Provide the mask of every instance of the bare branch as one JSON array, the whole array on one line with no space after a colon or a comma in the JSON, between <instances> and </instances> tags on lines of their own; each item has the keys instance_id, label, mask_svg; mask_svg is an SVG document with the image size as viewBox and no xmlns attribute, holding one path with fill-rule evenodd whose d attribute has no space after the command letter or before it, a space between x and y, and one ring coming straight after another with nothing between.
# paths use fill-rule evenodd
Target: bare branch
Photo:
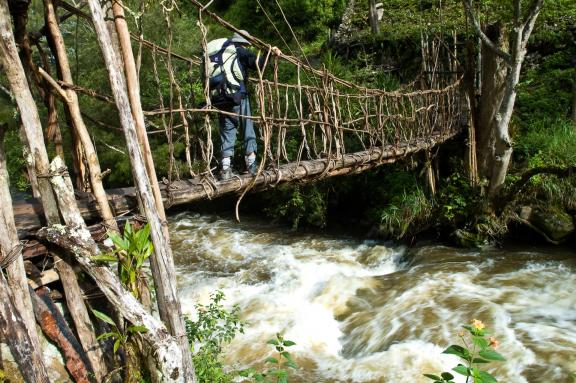
<instances>
[{"instance_id":1,"label":"bare branch","mask_svg":"<svg viewBox=\"0 0 576 383\"><path fill-rule=\"evenodd\" d=\"M463 0L464 7L466 12L468 16L472 22L474 28L477 35L482 41L482 42L499 56L509 65L513 64L512 63L511 55L497 47L486 35L482 30L479 22L472 10L471 0Z\"/></svg>"},{"instance_id":2,"label":"bare branch","mask_svg":"<svg viewBox=\"0 0 576 383\"><path fill-rule=\"evenodd\" d=\"M525 49L526 45L534 27L536 20L540 12L544 2L544 0L534 0L530 7L529 12L527 17L522 31L522 35L521 48Z\"/></svg>"}]
</instances>

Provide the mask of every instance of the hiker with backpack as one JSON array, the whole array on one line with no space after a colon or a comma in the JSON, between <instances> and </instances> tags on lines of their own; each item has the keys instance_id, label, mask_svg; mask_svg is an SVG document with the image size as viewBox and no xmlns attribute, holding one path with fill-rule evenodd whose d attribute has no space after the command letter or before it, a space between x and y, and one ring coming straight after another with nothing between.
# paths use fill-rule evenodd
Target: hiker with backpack
<instances>
[{"instance_id":1,"label":"hiker with backpack","mask_svg":"<svg viewBox=\"0 0 576 383\"><path fill-rule=\"evenodd\" d=\"M265 59L264 55L258 60L257 55L248 49L251 44L244 36L251 37L247 31L242 30L237 32L229 39L223 38L210 41L207 46L209 60L207 73L209 78L209 85L210 97L212 105L223 111L234 113L234 115L219 114L219 125L221 144L221 164L219 180L228 180L234 176L231 164L231 160L234 154L234 149L238 126L243 131L244 137L245 158L246 168L250 174L256 175L258 168L258 164L256 160L257 144L253 121L251 117L251 111L246 82L248 77L247 71L263 68ZM276 47L272 47L272 52L279 55L281 51Z\"/></svg>"}]
</instances>

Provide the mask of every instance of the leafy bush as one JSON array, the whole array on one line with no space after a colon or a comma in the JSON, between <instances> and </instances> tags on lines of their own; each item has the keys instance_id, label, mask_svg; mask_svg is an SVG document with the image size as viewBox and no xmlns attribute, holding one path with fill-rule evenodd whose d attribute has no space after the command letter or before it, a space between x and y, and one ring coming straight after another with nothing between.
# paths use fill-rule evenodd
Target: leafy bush
<instances>
[{"instance_id":1,"label":"leafy bush","mask_svg":"<svg viewBox=\"0 0 576 383\"><path fill-rule=\"evenodd\" d=\"M268 341L267 344L272 345L277 353L277 357L268 357L264 362L272 366L263 372L257 372L255 369L251 368L241 371L240 375L251 379L257 382L270 383L287 383L288 381L290 369L296 369L298 368L297 364L293 361L291 354L286 349L297 344L290 340L285 339L282 335L277 333L276 338Z\"/></svg>"},{"instance_id":2,"label":"leafy bush","mask_svg":"<svg viewBox=\"0 0 576 383\"><path fill-rule=\"evenodd\" d=\"M231 311L226 310L220 302L225 298L223 291L216 291L211 297L211 301L208 306L197 304L198 320L192 321L189 317L185 317L186 332L189 343L193 353L193 361L197 377L200 383L221 383L232 382L234 378L237 374L224 371L224 367L222 363L223 346L231 342L237 333L243 333L243 324L240 320L239 315L239 307L235 305Z\"/></svg>"},{"instance_id":3,"label":"leafy bush","mask_svg":"<svg viewBox=\"0 0 576 383\"><path fill-rule=\"evenodd\" d=\"M321 228L326 226L327 222L327 204L325 195L320 186L316 185L300 185L299 184L280 187L277 192L265 197L270 205L264 212L275 219L283 219L291 222L293 229L297 229L302 223L312 226Z\"/></svg>"}]
</instances>

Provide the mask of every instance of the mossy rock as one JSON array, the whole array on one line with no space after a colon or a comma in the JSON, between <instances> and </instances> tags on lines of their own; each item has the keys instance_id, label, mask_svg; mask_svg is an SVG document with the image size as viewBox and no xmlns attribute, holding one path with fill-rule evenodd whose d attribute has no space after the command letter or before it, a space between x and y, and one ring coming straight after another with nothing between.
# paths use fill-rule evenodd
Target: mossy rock
<instances>
[{"instance_id":1,"label":"mossy rock","mask_svg":"<svg viewBox=\"0 0 576 383\"><path fill-rule=\"evenodd\" d=\"M532 224L541 230L551 239L555 241L562 241L572 234L576 230L573 217L563 210L559 209L546 209L548 210L536 209L531 218Z\"/></svg>"}]
</instances>

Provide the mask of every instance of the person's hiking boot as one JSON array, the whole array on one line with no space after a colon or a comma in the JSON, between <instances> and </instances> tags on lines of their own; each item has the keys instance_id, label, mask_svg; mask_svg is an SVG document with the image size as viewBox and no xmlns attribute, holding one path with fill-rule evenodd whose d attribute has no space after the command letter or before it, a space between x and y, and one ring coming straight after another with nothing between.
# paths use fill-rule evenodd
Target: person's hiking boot
<instances>
[{"instance_id":1,"label":"person's hiking boot","mask_svg":"<svg viewBox=\"0 0 576 383\"><path fill-rule=\"evenodd\" d=\"M248 165L247 168L248 173L254 176L257 174L259 166L257 161L255 161L251 163L253 164Z\"/></svg>"},{"instance_id":2,"label":"person's hiking boot","mask_svg":"<svg viewBox=\"0 0 576 383\"><path fill-rule=\"evenodd\" d=\"M232 168L233 167L229 167L225 169L222 169L219 176L219 180L221 181L225 181L230 179L236 175L233 171Z\"/></svg>"}]
</instances>

